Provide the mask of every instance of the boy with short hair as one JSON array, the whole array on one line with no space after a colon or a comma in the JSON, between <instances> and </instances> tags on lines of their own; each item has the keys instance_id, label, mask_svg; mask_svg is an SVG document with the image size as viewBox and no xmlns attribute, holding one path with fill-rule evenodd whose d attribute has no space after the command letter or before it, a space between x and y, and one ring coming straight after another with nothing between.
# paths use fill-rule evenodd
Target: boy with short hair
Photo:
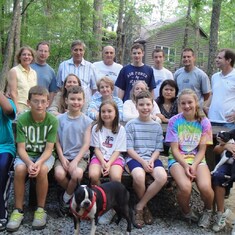
<instances>
[{"instance_id":1,"label":"boy with short hair","mask_svg":"<svg viewBox=\"0 0 235 235\"><path fill-rule=\"evenodd\" d=\"M153 108L153 99L151 93L148 91L141 91L136 97L136 107L139 113L139 117L128 122L125 127L127 135L127 164L133 179L133 187L140 201L136 204L134 214L134 226L141 229L146 224L153 224L153 219L151 213L147 206L148 201L157 194L167 181L167 175L161 161L158 159L161 151L163 150L163 132L160 124L152 120L151 116L151 112ZM146 190L145 183L146 172L153 177L153 181Z\"/></svg>"},{"instance_id":2,"label":"boy with short hair","mask_svg":"<svg viewBox=\"0 0 235 235\"><path fill-rule=\"evenodd\" d=\"M129 99L130 99L130 92L133 86L134 82L138 80L142 80L145 81L148 86L148 87L152 94L154 94L153 89L155 89L156 85L153 70L150 66L144 64L143 62L144 52L144 48L142 44L138 43L134 43L132 47L131 48L131 54L132 62L121 69L116 81L115 84L119 89L118 90L118 97L124 101L122 102L124 102Z\"/></svg>"},{"instance_id":3,"label":"boy with short hair","mask_svg":"<svg viewBox=\"0 0 235 235\"><path fill-rule=\"evenodd\" d=\"M25 179L27 175L32 178L36 179L37 209L34 214L34 219L32 225L33 229L41 229L45 228L47 215L44 209L45 205L48 188L48 180L47 176L49 171L52 169L55 159L53 155L53 151L56 140L56 135L58 123L57 119L51 114L46 112L46 110L49 105L49 94L46 88L38 86L33 86L29 91L27 103L31 110L20 115L17 122L17 139L16 137L18 155L15 160L14 165L15 172L14 177L15 208L11 215L10 219L7 225L7 230L12 232L18 230L24 217L23 206L25 187Z\"/></svg>"},{"instance_id":4,"label":"boy with short hair","mask_svg":"<svg viewBox=\"0 0 235 235\"><path fill-rule=\"evenodd\" d=\"M84 91L80 86L75 86L68 89L65 101L68 107L68 112L61 114L58 118L59 122L59 126L58 130L57 137L56 147L59 159L56 160L55 167L55 178L59 184L65 191L60 198L60 214L65 215L69 213L69 202L71 198L78 183L82 181L83 174L87 167L87 160L89 157L90 137L91 133L91 125L92 121L89 117L82 113L82 109L85 102L85 96Z\"/></svg>"}]
</instances>

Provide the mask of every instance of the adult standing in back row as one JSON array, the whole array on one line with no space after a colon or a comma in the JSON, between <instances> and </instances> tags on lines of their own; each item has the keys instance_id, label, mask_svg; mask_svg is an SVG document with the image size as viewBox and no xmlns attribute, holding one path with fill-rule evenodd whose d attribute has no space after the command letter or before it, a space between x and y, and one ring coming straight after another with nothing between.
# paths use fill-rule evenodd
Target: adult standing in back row
<instances>
[{"instance_id":1,"label":"adult standing in back row","mask_svg":"<svg viewBox=\"0 0 235 235\"><path fill-rule=\"evenodd\" d=\"M54 69L48 64L47 65L47 60L50 55L50 46L48 42L44 41L37 43L36 50L36 55L35 62L29 66L36 71L37 75L37 84L44 87L48 90L50 95L49 96L50 104L52 103L55 93L57 92L56 77Z\"/></svg>"},{"instance_id":2,"label":"adult standing in back row","mask_svg":"<svg viewBox=\"0 0 235 235\"><path fill-rule=\"evenodd\" d=\"M149 66L145 65L143 62L144 50L143 45L139 44L140 43L136 43L131 47L131 51L132 63L127 65L122 68L115 84L119 89L118 92L118 97L124 101L122 102L124 102L129 99L130 99L130 92L135 81L138 80L144 80L147 84L153 96L153 90L156 86L156 85L153 73L153 69Z\"/></svg>"},{"instance_id":3,"label":"adult standing in back row","mask_svg":"<svg viewBox=\"0 0 235 235\"><path fill-rule=\"evenodd\" d=\"M33 61L35 56L34 53L33 49L28 46L22 46L16 54L16 61L18 65L10 69L8 73L8 78L7 80L8 84L7 91L9 94L11 99L12 99L16 106L17 113L20 113L28 109L27 100L28 91L29 91L31 87L37 85L37 76L36 71L31 68L30 65Z\"/></svg>"},{"instance_id":4,"label":"adult standing in back row","mask_svg":"<svg viewBox=\"0 0 235 235\"><path fill-rule=\"evenodd\" d=\"M156 88L154 90L154 98L156 99L158 98L160 94L159 93L161 85L165 80L169 79L174 80L172 72L165 68L164 66L165 54L163 50L159 48L157 48L153 50L152 54L152 58L154 62L154 66L151 68L153 68L154 76L156 84Z\"/></svg>"},{"instance_id":5,"label":"adult standing in back row","mask_svg":"<svg viewBox=\"0 0 235 235\"><path fill-rule=\"evenodd\" d=\"M209 110L208 113L208 117L213 125L225 126L231 129L235 129L235 104L234 106L235 100L235 70L234 66L235 60L235 51L231 49L226 48L219 51L215 61L217 68L221 70L213 75L211 79L212 85L212 94L210 102L208 102L208 106Z\"/></svg>"},{"instance_id":6,"label":"adult standing in back row","mask_svg":"<svg viewBox=\"0 0 235 235\"><path fill-rule=\"evenodd\" d=\"M195 65L196 58L193 49L189 48L185 48L182 53L182 60L184 67L180 68L175 72L174 77L179 89L179 93L184 89L188 88L194 90L196 93L198 97L200 104L201 107L203 107L203 103L207 100L208 100L210 96L211 88L210 81L207 75L207 74L197 67Z\"/></svg>"},{"instance_id":7,"label":"adult standing in back row","mask_svg":"<svg viewBox=\"0 0 235 235\"><path fill-rule=\"evenodd\" d=\"M115 62L114 61L115 55L115 51L114 47L108 45L104 47L102 53L103 60L101 61L94 62L93 64L97 70L98 74L98 79L100 79L104 77L108 77L112 79L115 85L115 83L117 78L119 74L119 73L123 66L122 65ZM116 86L114 89L113 95L116 96L118 95L118 90Z\"/></svg>"},{"instance_id":8,"label":"adult standing in back row","mask_svg":"<svg viewBox=\"0 0 235 235\"><path fill-rule=\"evenodd\" d=\"M74 74L78 76L78 77L81 81L85 94L85 101L86 99L85 105L86 103L87 105L91 98L91 95L95 92L97 88L96 84L97 80L97 76L96 74L94 65L83 58L84 56L85 50L86 48L85 43L79 40L77 40L72 42L71 46L71 50L72 58L69 59L62 62L59 66L57 77L57 85L60 89L61 88L64 82L66 77L70 74Z\"/></svg>"}]
</instances>

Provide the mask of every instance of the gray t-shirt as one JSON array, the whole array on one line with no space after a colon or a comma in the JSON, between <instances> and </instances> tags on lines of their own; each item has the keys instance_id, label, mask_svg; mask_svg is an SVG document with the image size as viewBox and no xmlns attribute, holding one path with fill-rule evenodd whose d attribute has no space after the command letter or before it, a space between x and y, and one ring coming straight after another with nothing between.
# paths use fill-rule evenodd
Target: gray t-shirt
<instances>
[{"instance_id":1,"label":"gray t-shirt","mask_svg":"<svg viewBox=\"0 0 235 235\"><path fill-rule=\"evenodd\" d=\"M56 76L54 71L52 67L47 64L42 65L35 63L34 63L30 65L36 72L37 74L37 81L38 85L45 87L49 92L55 92L58 90L56 82Z\"/></svg>"},{"instance_id":2,"label":"gray t-shirt","mask_svg":"<svg viewBox=\"0 0 235 235\"><path fill-rule=\"evenodd\" d=\"M58 132L59 141L63 151L63 155L69 160L73 160L76 157L80 150L83 145L84 137L85 133L87 129L91 124L92 120L84 114L82 112L80 116L76 117L78 118L70 119L66 111L66 113L62 114L58 116L59 123Z\"/></svg>"},{"instance_id":3,"label":"gray t-shirt","mask_svg":"<svg viewBox=\"0 0 235 235\"><path fill-rule=\"evenodd\" d=\"M201 106L204 100L203 95L208 93L211 92L211 86L210 81L206 73L204 72L200 69L195 66L193 70L189 72L185 71L184 67L181 68L176 71L174 75L174 78L178 86L180 92L184 89L189 88L195 91L199 99Z\"/></svg>"}]
</instances>

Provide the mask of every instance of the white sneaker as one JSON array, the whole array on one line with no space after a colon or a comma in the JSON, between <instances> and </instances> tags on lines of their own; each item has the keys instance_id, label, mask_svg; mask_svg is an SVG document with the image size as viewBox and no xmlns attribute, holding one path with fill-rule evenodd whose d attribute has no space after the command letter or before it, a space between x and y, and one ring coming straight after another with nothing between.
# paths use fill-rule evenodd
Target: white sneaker
<instances>
[{"instance_id":1,"label":"white sneaker","mask_svg":"<svg viewBox=\"0 0 235 235\"><path fill-rule=\"evenodd\" d=\"M216 220L212 228L213 230L213 231L217 232L221 230L225 227L226 223L226 219L227 219L231 212L229 209L226 209L224 213L220 212L218 212L217 211Z\"/></svg>"},{"instance_id":2,"label":"white sneaker","mask_svg":"<svg viewBox=\"0 0 235 235\"><path fill-rule=\"evenodd\" d=\"M198 226L205 228L208 228L210 226L212 214L212 210L207 210L208 209L204 210L204 211L198 223Z\"/></svg>"},{"instance_id":3,"label":"white sneaker","mask_svg":"<svg viewBox=\"0 0 235 235\"><path fill-rule=\"evenodd\" d=\"M106 224L110 224L110 222L111 222L113 218L116 213L113 209L111 209L105 213L101 216L99 218L98 223L102 225Z\"/></svg>"},{"instance_id":4,"label":"white sneaker","mask_svg":"<svg viewBox=\"0 0 235 235\"><path fill-rule=\"evenodd\" d=\"M233 224L233 228L231 232L231 235L235 235L235 224Z\"/></svg>"}]
</instances>

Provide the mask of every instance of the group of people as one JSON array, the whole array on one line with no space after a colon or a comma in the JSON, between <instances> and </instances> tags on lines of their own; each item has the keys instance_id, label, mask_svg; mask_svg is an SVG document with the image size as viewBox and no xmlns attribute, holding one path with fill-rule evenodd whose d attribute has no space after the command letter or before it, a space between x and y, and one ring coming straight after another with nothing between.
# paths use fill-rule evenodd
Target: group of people
<instances>
[{"instance_id":1,"label":"group of people","mask_svg":"<svg viewBox=\"0 0 235 235\"><path fill-rule=\"evenodd\" d=\"M6 96L0 92L0 120L1 128L0 157L1 186L0 195L0 230L17 231L22 223L24 216L23 206L26 176L36 178L37 207L32 224L33 229L43 229L46 225L47 214L45 208L48 185L47 173L53 168L56 181L64 189L60 197L60 211L62 215L69 213L69 202L78 183L82 180L84 171L88 170L92 184L100 184L100 176L109 176L112 181L120 181L125 165L133 178L133 187L139 199L134 209L134 225L140 229L146 224L153 224L153 217L147 203L161 190L167 180L167 174L159 158L164 142L170 146L169 152L168 169L177 184L177 199L184 217L198 223L199 226L206 228L210 226L214 197L217 208L217 212L213 230L220 231L225 225L225 220L229 213L224 207L224 197L226 189L222 185L224 180L216 175L212 177L205 161L206 146L212 144L212 125L219 125L234 128L235 111L233 107L235 83L235 68L234 70L235 53L229 49L221 50L216 59L216 66L222 70L212 76L211 83L207 75L195 65L195 55L191 48L184 49L182 53L183 67L176 71L174 75L164 67L164 51L156 48L152 54L155 66L151 67L143 63L144 49L142 45L137 43L132 46L131 51L132 62L124 67L114 62L115 50L111 45L103 48L103 60L92 64L84 59L85 45L82 41L78 40L71 43L71 58L61 63L56 77L54 70L46 63L50 49L48 42L42 42L37 45L35 62L33 64L34 52L30 47L22 47L17 55L19 64L9 71ZM205 206L201 217L189 206L192 182L196 182ZM8 173L13 163L14 170L15 207L8 221L7 200L9 185ZM219 144L215 149L216 154L228 149L235 155L235 144ZM11 122L17 117L16 135L17 153L16 152ZM114 211L110 210L99 219L100 223L113 216ZM145 180L146 172L154 179L146 189ZM160 123L168 123L165 139ZM228 164L219 171L228 174L230 166ZM124 128L119 121L127 122Z\"/></svg>"}]
</instances>

